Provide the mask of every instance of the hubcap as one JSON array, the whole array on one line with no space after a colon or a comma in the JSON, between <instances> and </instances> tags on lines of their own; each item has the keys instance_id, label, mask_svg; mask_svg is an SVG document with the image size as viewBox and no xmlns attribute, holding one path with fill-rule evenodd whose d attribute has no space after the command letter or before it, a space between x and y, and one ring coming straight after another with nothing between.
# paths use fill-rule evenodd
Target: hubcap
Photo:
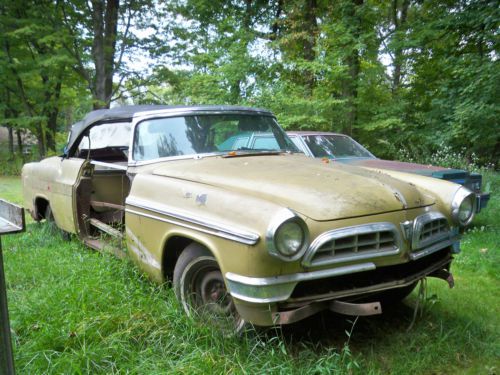
<instances>
[{"instance_id":1,"label":"hubcap","mask_svg":"<svg viewBox=\"0 0 500 375\"><path fill-rule=\"evenodd\" d=\"M203 275L200 286L201 288L200 292L202 299L202 303L215 313L226 315L230 315L232 308L232 302L227 292L221 273L218 270L209 272Z\"/></svg>"}]
</instances>

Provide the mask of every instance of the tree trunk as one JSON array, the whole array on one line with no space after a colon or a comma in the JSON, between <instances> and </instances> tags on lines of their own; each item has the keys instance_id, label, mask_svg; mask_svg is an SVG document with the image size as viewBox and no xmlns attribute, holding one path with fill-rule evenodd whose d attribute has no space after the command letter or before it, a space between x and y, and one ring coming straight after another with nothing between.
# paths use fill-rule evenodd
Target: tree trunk
<instances>
[{"instance_id":1,"label":"tree trunk","mask_svg":"<svg viewBox=\"0 0 500 375\"><path fill-rule=\"evenodd\" d=\"M318 34L317 13L317 4L316 0L306 0L306 8L304 14L306 37L304 40L304 59L309 62L314 62L316 55L315 51L316 43L316 39ZM306 70L305 74L306 94L309 98L312 96L315 85L315 72L312 68Z\"/></svg>"},{"instance_id":2,"label":"tree trunk","mask_svg":"<svg viewBox=\"0 0 500 375\"><path fill-rule=\"evenodd\" d=\"M19 155L22 157L23 163L24 161L23 144L22 140L22 136L21 131L20 129L16 129L16 133L18 150Z\"/></svg>"},{"instance_id":3,"label":"tree trunk","mask_svg":"<svg viewBox=\"0 0 500 375\"><path fill-rule=\"evenodd\" d=\"M113 77L115 69L114 60L116 49L119 4L119 0L109 0L105 1L97 0L92 0L92 17L94 38L93 36L92 52L95 68L95 75L93 85L94 109L105 108L109 108L113 89Z\"/></svg>"},{"instance_id":4,"label":"tree trunk","mask_svg":"<svg viewBox=\"0 0 500 375\"><path fill-rule=\"evenodd\" d=\"M401 83L402 71L402 67L404 60L403 52L403 48L401 44L405 36L400 34L404 33L405 24L406 24L409 5L409 0L403 0L401 5L401 9L399 9L399 0L393 0L392 5L392 22L394 26L395 34L395 39L396 43L394 51L393 71L392 90L393 96L394 96Z\"/></svg>"},{"instance_id":5,"label":"tree trunk","mask_svg":"<svg viewBox=\"0 0 500 375\"><path fill-rule=\"evenodd\" d=\"M43 126L41 122L36 123L36 134L38 147L39 159L43 159L46 153L46 148L45 137L43 129Z\"/></svg>"},{"instance_id":6,"label":"tree trunk","mask_svg":"<svg viewBox=\"0 0 500 375\"><path fill-rule=\"evenodd\" d=\"M8 132L8 142L9 156L9 160L15 159L14 158L14 143L13 134L13 130L12 126L7 126Z\"/></svg>"},{"instance_id":7,"label":"tree trunk","mask_svg":"<svg viewBox=\"0 0 500 375\"><path fill-rule=\"evenodd\" d=\"M53 90L47 87L45 95L48 103L53 103L45 108L43 115L47 118L46 139L46 146L48 150L56 151L56 143L57 123L57 119L59 112L59 100L62 87L62 78L60 74L57 78L57 81Z\"/></svg>"},{"instance_id":8,"label":"tree trunk","mask_svg":"<svg viewBox=\"0 0 500 375\"><path fill-rule=\"evenodd\" d=\"M346 46L347 51L344 59L344 63L347 67L347 76L342 85L342 95L346 102L346 116L343 122L342 132L348 135L352 135L354 125L356 124L358 113L358 106L357 102L358 94L358 85L360 69L360 58L359 51L356 47L350 46ZM358 12L358 8L363 5L363 0L351 0L344 4L342 11L342 15L347 28L351 34L352 43L357 43L361 35L361 20Z\"/></svg>"}]
</instances>

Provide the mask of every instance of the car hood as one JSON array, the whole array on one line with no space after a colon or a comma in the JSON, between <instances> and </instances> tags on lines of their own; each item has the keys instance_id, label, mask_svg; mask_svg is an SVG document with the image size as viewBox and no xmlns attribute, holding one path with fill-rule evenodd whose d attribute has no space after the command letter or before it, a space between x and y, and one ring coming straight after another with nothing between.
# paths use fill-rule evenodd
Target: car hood
<instances>
[{"instance_id":1,"label":"car hood","mask_svg":"<svg viewBox=\"0 0 500 375\"><path fill-rule=\"evenodd\" d=\"M174 162L166 162L151 172L156 175L196 182L266 199L291 209L315 220L322 221L376 214L424 206L434 203L433 199L423 194L413 185L391 177L383 173L336 163L327 164L301 155L269 155L226 157L208 157L200 159L178 160Z\"/></svg>"},{"instance_id":2,"label":"car hood","mask_svg":"<svg viewBox=\"0 0 500 375\"><path fill-rule=\"evenodd\" d=\"M343 159L336 159L337 161L355 166L359 166L377 169L384 169L416 174L443 179L458 183L463 185L469 175L468 171L447 168L429 165L405 162L387 160L372 158L347 158Z\"/></svg>"}]
</instances>

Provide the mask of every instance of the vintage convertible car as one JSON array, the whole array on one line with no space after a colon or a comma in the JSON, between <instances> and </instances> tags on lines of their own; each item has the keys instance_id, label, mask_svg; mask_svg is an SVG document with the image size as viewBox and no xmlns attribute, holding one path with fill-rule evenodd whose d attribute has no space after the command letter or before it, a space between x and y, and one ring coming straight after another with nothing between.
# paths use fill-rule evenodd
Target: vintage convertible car
<instances>
[{"instance_id":1,"label":"vintage convertible car","mask_svg":"<svg viewBox=\"0 0 500 375\"><path fill-rule=\"evenodd\" d=\"M303 131L289 131L287 134L298 148L307 155L311 157L332 159L340 162L373 169L391 170L417 174L451 181L465 186L476 194L476 206L477 212L486 207L491 194L482 192L482 178L481 174L468 172L468 171L421 164L379 159L372 154L364 147L349 136L342 134L327 132Z\"/></svg>"},{"instance_id":2,"label":"vintage convertible car","mask_svg":"<svg viewBox=\"0 0 500 375\"><path fill-rule=\"evenodd\" d=\"M433 276L453 282L449 271L453 255L459 251L459 228L470 224L475 212L475 195L464 186L423 176L392 171L382 173L340 163L325 165L300 153L270 112L258 109L224 106L131 106L91 112L71 129L64 155L25 165L22 172L25 205L35 220L50 219L63 231L75 234L90 247L132 258L152 279L161 283L170 279L185 313L209 314L211 319L231 322L237 330L247 322L262 326L295 322L324 309L352 315L378 314L382 311L380 301L390 298L403 299L423 277ZM239 135L250 135L255 141L236 147ZM265 134L273 136L272 142L257 140ZM119 244L122 237L126 242L126 249Z\"/></svg>"}]
</instances>

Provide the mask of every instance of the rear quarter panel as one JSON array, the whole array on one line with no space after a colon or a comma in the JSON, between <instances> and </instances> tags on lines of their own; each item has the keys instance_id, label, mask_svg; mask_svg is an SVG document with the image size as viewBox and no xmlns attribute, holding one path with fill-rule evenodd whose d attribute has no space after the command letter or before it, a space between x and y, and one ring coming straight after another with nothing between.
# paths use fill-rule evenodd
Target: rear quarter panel
<instances>
[{"instance_id":1,"label":"rear quarter panel","mask_svg":"<svg viewBox=\"0 0 500 375\"><path fill-rule=\"evenodd\" d=\"M23 168L22 173L23 193L24 205L28 210L34 214L45 214L36 212L35 200L40 198L48 201L52 210L57 226L67 232L76 233L76 228L74 214L75 207L74 192L74 188L79 177L81 169L86 160L74 158L64 159L60 157L50 157L39 162L26 164Z\"/></svg>"}]
</instances>

